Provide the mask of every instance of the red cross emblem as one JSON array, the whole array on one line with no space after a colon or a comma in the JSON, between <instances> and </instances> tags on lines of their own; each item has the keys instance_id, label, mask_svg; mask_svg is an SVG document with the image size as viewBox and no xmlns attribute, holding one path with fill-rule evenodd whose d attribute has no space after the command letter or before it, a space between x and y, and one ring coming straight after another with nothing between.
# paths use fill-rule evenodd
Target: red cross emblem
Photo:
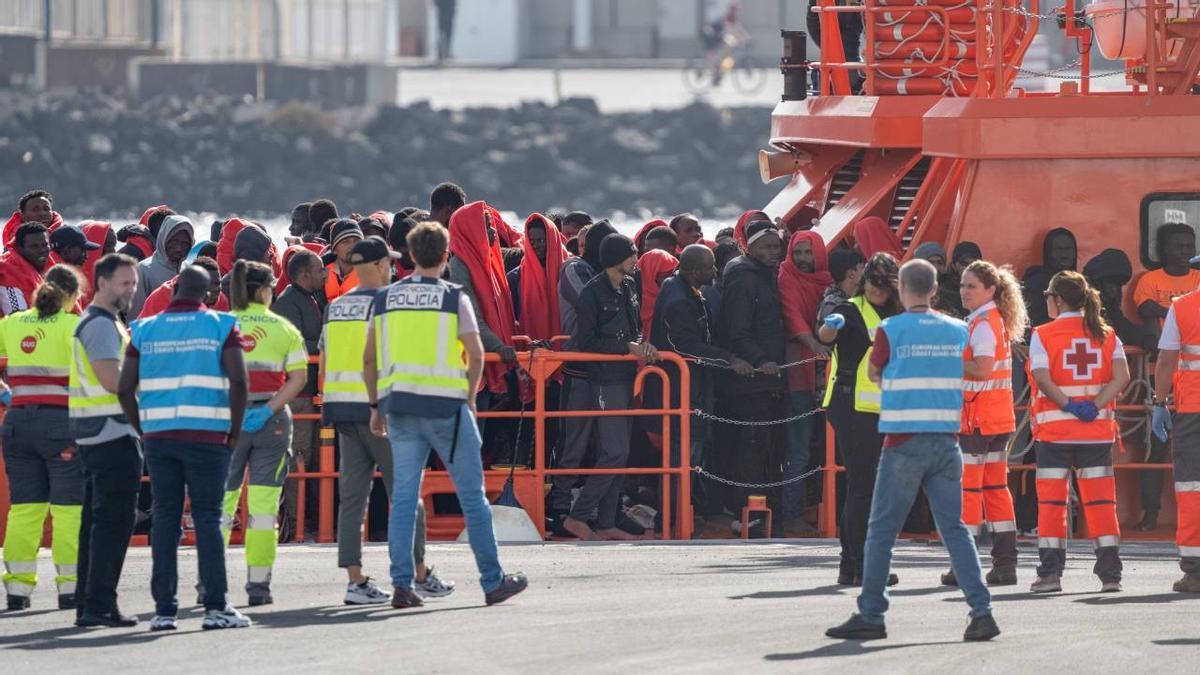
<instances>
[{"instance_id":1,"label":"red cross emblem","mask_svg":"<svg viewBox=\"0 0 1200 675\"><path fill-rule=\"evenodd\" d=\"M1072 371L1076 380L1088 380L1092 379L1094 371L1102 364L1101 351L1097 349L1093 349L1091 341L1086 339L1076 339L1071 342L1070 348L1063 353L1063 368Z\"/></svg>"}]
</instances>

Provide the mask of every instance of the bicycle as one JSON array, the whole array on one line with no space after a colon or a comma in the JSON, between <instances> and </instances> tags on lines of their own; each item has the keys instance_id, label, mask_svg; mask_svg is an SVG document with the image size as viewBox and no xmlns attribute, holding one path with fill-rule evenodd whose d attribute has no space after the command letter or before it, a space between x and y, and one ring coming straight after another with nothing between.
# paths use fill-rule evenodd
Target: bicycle
<instances>
[{"instance_id":1,"label":"bicycle","mask_svg":"<svg viewBox=\"0 0 1200 675\"><path fill-rule=\"evenodd\" d=\"M698 95L718 87L721 81L727 77L732 81L735 89L744 94L753 94L761 91L766 84L768 71L762 64L757 62L749 52L749 41L732 46L714 65L712 54L693 58L683 68L683 78L685 86L691 94Z\"/></svg>"}]
</instances>

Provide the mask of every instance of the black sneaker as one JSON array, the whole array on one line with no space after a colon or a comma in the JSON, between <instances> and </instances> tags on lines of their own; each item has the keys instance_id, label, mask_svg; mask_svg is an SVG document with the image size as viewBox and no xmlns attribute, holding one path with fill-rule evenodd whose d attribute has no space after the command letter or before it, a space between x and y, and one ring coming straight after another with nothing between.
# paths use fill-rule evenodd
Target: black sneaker
<instances>
[{"instance_id":1,"label":"black sneaker","mask_svg":"<svg viewBox=\"0 0 1200 675\"><path fill-rule=\"evenodd\" d=\"M31 607L31 599L27 596L7 595L7 611L18 611L28 609Z\"/></svg>"},{"instance_id":2,"label":"black sneaker","mask_svg":"<svg viewBox=\"0 0 1200 675\"><path fill-rule=\"evenodd\" d=\"M1001 631L998 627L991 614L972 618L969 625L965 631L963 637L964 641L987 641L999 635Z\"/></svg>"},{"instance_id":3,"label":"black sneaker","mask_svg":"<svg viewBox=\"0 0 1200 675\"><path fill-rule=\"evenodd\" d=\"M899 584L898 576L894 573L889 574L886 586L891 587ZM851 585L858 587L862 587L863 581L862 576L855 576L852 581ZM841 579L839 576L839 583Z\"/></svg>"},{"instance_id":4,"label":"black sneaker","mask_svg":"<svg viewBox=\"0 0 1200 675\"><path fill-rule=\"evenodd\" d=\"M498 604L518 594L527 588L528 581L525 575L518 573L517 574L505 575L500 586L485 594L485 601L488 606Z\"/></svg>"},{"instance_id":5,"label":"black sneaker","mask_svg":"<svg viewBox=\"0 0 1200 675\"><path fill-rule=\"evenodd\" d=\"M840 625L829 629L825 632L826 636L834 639L857 640L866 640L883 639L887 637L885 624L876 624L868 622L855 612L847 621Z\"/></svg>"},{"instance_id":6,"label":"black sneaker","mask_svg":"<svg viewBox=\"0 0 1200 675\"><path fill-rule=\"evenodd\" d=\"M273 604L273 597L269 592L264 594L256 594L248 595L248 605L252 607L267 605Z\"/></svg>"},{"instance_id":7,"label":"black sneaker","mask_svg":"<svg viewBox=\"0 0 1200 675\"><path fill-rule=\"evenodd\" d=\"M78 604L74 593L62 594L58 595L58 608L61 610L72 610L76 609Z\"/></svg>"},{"instance_id":8,"label":"black sneaker","mask_svg":"<svg viewBox=\"0 0 1200 675\"><path fill-rule=\"evenodd\" d=\"M100 613L86 612L76 620L75 625L82 628L99 626L116 627L132 627L138 625L138 619L133 616L128 616L121 614L119 610L113 610L108 612Z\"/></svg>"},{"instance_id":9,"label":"black sneaker","mask_svg":"<svg viewBox=\"0 0 1200 675\"><path fill-rule=\"evenodd\" d=\"M954 572L951 568L951 570L947 572L942 574L940 578L942 585L951 586L958 586L957 580Z\"/></svg>"}]
</instances>

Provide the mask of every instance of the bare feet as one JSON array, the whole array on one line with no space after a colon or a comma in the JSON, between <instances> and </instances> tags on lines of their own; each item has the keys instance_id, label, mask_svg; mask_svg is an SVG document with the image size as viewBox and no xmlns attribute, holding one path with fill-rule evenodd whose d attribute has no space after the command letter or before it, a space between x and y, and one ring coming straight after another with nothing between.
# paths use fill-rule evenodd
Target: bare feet
<instances>
[{"instance_id":1,"label":"bare feet","mask_svg":"<svg viewBox=\"0 0 1200 675\"><path fill-rule=\"evenodd\" d=\"M569 516L563 519L562 524L565 529L570 532L583 541L592 541L597 540L597 535L585 522L577 520Z\"/></svg>"},{"instance_id":2,"label":"bare feet","mask_svg":"<svg viewBox=\"0 0 1200 675\"><path fill-rule=\"evenodd\" d=\"M644 540L644 535L636 535L628 533L616 527L596 531L596 535L599 539L608 541L619 540Z\"/></svg>"}]
</instances>

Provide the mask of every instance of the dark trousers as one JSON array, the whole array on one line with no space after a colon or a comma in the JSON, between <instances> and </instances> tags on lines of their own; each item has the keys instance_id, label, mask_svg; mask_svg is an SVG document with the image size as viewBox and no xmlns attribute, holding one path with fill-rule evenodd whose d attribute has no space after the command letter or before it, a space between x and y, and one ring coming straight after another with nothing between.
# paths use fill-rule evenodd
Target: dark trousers
<instances>
[{"instance_id":1,"label":"dark trousers","mask_svg":"<svg viewBox=\"0 0 1200 675\"><path fill-rule=\"evenodd\" d=\"M615 417L566 418L564 424L564 444L557 468L576 468L581 467L594 433L596 443L596 457L595 468L627 468L630 449L631 418ZM573 505L571 499L577 476L563 475L554 477L549 501L553 510L559 512L570 510L571 518L588 522L594 511L597 529L608 529L615 527L620 503L620 494L624 481L622 475L589 475ZM575 378L571 381L564 410L628 409L632 398L632 382L601 383L591 380Z\"/></svg>"},{"instance_id":2,"label":"dark trousers","mask_svg":"<svg viewBox=\"0 0 1200 675\"><path fill-rule=\"evenodd\" d=\"M715 423L712 469L715 474L737 482L758 484L778 481L782 475L787 443L785 426L780 424L748 426L719 423ZM785 391L763 392L728 395L717 394L717 416L742 421L774 421L790 416L790 400ZM773 511L781 513L781 489L743 488L722 486L715 491L721 497L708 506L719 514L719 506L738 519L749 495L766 495Z\"/></svg>"},{"instance_id":3,"label":"dark trousers","mask_svg":"<svg viewBox=\"0 0 1200 675\"><path fill-rule=\"evenodd\" d=\"M1157 514L1161 509L1164 486L1165 471L1154 470L1138 471L1140 482L1140 488L1143 512ZM1154 435L1150 433L1150 445L1146 463L1159 464L1167 464L1170 438L1166 441L1161 441Z\"/></svg>"},{"instance_id":4,"label":"dark trousers","mask_svg":"<svg viewBox=\"0 0 1200 675\"><path fill-rule=\"evenodd\" d=\"M879 415L854 410L853 393L835 392L828 413L835 435L836 450L846 474L845 498L840 513L839 536L841 544L840 575L862 576L865 543L882 443L882 438L878 430Z\"/></svg>"},{"instance_id":5,"label":"dark trousers","mask_svg":"<svg viewBox=\"0 0 1200 675\"><path fill-rule=\"evenodd\" d=\"M227 587L223 537L221 527L224 488L229 469L231 454L227 445L152 438L145 441L145 457L150 472L153 500L151 545L153 558L151 588L158 616L175 616L178 610L177 593L178 578L177 561L185 494L189 500L195 531L200 583L205 592L204 605L207 610L225 608Z\"/></svg>"},{"instance_id":6,"label":"dark trousers","mask_svg":"<svg viewBox=\"0 0 1200 675\"><path fill-rule=\"evenodd\" d=\"M142 472L142 455L140 442L131 435L103 443L79 446L83 467L84 487L79 546L77 596L77 613L105 613L117 610L117 587L134 527Z\"/></svg>"}]
</instances>

